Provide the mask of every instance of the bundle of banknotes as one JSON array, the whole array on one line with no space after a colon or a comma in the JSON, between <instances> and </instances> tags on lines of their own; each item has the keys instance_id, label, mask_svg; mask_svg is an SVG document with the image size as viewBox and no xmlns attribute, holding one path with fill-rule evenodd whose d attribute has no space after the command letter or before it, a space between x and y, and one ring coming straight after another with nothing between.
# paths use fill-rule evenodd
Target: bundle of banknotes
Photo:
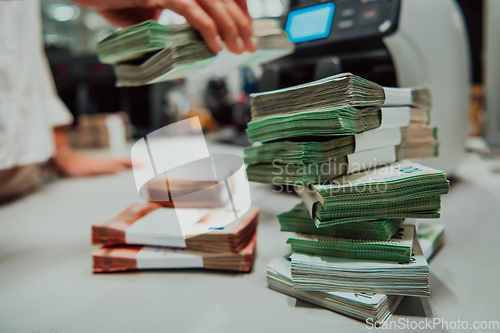
<instances>
[{"instance_id":1,"label":"bundle of banknotes","mask_svg":"<svg viewBox=\"0 0 500 333\"><path fill-rule=\"evenodd\" d=\"M344 223L327 227L317 228L311 217L311 216L303 202L294 207L291 211L278 215L279 222L281 227L281 231L288 232L293 232L301 234L320 235L337 237L350 239L371 240L375 240L386 241L392 238L396 233L404 219L400 218L388 219L374 220L369 223L361 222Z\"/></svg>"},{"instance_id":2,"label":"bundle of banknotes","mask_svg":"<svg viewBox=\"0 0 500 333\"><path fill-rule=\"evenodd\" d=\"M149 201L153 202L165 207L190 208L211 208L224 206L228 200L225 187L217 186L211 186L218 181L209 180L197 181L181 179L156 179L147 183L146 187ZM230 176L226 179L229 189L234 190L235 182Z\"/></svg>"},{"instance_id":3,"label":"bundle of banknotes","mask_svg":"<svg viewBox=\"0 0 500 333\"><path fill-rule=\"evenodd\" d=\"M285 32L281 29L278 21L269 19L254 20L253 25L254 34L260 49L253 54L247 53L237 56L226 51L216 54L211 51L197 31L186 25L164 26L155 21L151 20L122 29L112 34L98 43L97 48L98 55L101 62L114 65L117 81L116 86L138 86L186 77L204 70L215 70L257 63L265 63L293 52L294 44L290 42Z\"/></svg>"},{"instance_id":4,"label":"bundle of banknotes","mask_svg":"<svg viewBox=\"0 0 500 333\"><path fill-rule=\"evenodd\" d=\"M413 245L414 235L414 226L404 226L388 241L348 239L339 237L299 234L290 237L286 242L291 245L292 252L298 252L312 255L355 259L378 260L410 263Z\"/></svg>"},{"instance_id":5,"label":"bundle of banknotes","mask_svg":"<svg viewBox=\"0 0 500 333\"><path fill-rule=\"evenodd\" d=\"M427 223L419 223L417 226L417 236L423 252L426 259L428 260L432 258L444 245L445 239L444 233L445 227L443 224Z\"/></svg>"},{"instance_id":6,"label":"bundle of banknotes","mask_svg":"<svg viewBox=\"0 0 500 333\"><path fill-rule=\"evenodd\" d=\"M289 88L252 95L252 120L248 125L247 131L249 139L254 145L245 149L245 161L249 180L266 183L289 185L319 184L343 175L410 158L424 158L437 156L439 147L437 135L437 128L430 126L431 95L428 87L404 88L390 88L384 87L349 73L345 73L309 83Z\"/></svg>"},{"instance_id":7,"label":"bundle of banknotes","mask_svg":"<svg viewBox=\"0 0 500 333\"><path fill-rule=\"evenodd\" d=\"M149 202L133 204L115 218L92 226L92 244L103 246L93 252L94 272L110 272L141 269L160 269L199 268L238 271L246 272L250 271L255 257L256 241L256 230L259 212L258 208L252 207L242 216L235 220L233 210L229 210L224 207L208 209L192 208L167 208L155 203ZM178 221L179 214L191 220L187 222L189 228L181 231ZM228 219L235 221L228 224L220 224Z\"/></svg>"},{"instance_id":8,"label":"bundle of banknotes","mask_svg":"<svg viewBox=\"0 0 500 333\"><path fill-rule=\"evenodd\" d=\"M449 182L443 172L414 162L405 161L346 176L329 183L312 185L308 187L296 187L310 213L316 226L320 228L344 223L370 221L391 218L440 218L441 195L449 192Z\"/></svg>"},{"instance_id":9,"label":"bundle of banknotes","mask_svg":"<svg viewBox=\"0 0 500 333\"><path fill-rule=\"evenodd\" d=\"M306 112L354 107L361 111L364 107L377 106L396 106L407 105L430 109L432 104L429 90L423 87L409 88L391 88L383 87L375 83L350 73L343 73L315 81L283 89L254 94L251 102L253 118L291 114L300 114Z\"/></svg>"},{"instance_id":10,"label":"bundle of banknotes","mask_svg":"<svg viewBox=\"0 0 500 333\"><path fill-rule=\"evenodd\" d=\"M359 259L347 259L335 257L313 256L294 252L291 256L292 270L292 280L294 288L305 290L330 291L377 293L396 295L419 296L429 296L430 292L429 283L429 267L421 249L415 232L414 237L411 261L406 263L386 261L378 261Z\"/></svg>"}]
</instances>

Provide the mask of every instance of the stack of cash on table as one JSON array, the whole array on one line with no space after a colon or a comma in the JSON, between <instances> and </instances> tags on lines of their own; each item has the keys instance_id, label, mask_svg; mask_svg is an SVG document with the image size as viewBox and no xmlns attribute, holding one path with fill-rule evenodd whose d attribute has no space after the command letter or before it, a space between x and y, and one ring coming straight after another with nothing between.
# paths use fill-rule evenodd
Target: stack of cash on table
<instances>
[{"instance_id":1,"label":"stack of cash on table","mask_svg":"<svg viewBox=\"0 0 500 333\"><path fill-rule=\"evenodd\" d=\"M290 42L286 33L281 29L278 21L269 19L262 19L253 21L253 29L259 48L258 52L239 55L231 54L226 50L216 54L210 50L197 31L186 25L180 25L164 26L155 21L151 20L119 30L101 41L97 45L97 53L101 62L114 65L117 81L116 86L138 86L186 77L204 70L215 71L248 64L263 63L282 57L293 52L294 44Z\"/></svg>"},{"instance_id":2,"label":"stack of cash on table","mask_svg":"<svg viewBox=\"0 0 500 333\"><path fill-rule=\"evenodd\" d=\"M431 102L430 91L426 88L385 88L348 72L298 86L252 95L252 119L247 128L248 138L256 144L244 150L249 180L277 185L293 185L303 201L291 210L278 216L282 231L296 233L287 239L293 253L290 257L271 260L267 271L268 283L270 288L364 321L370 319L382 324L389 319L403 296L428 296L430 292L429 283L429 267L417 237L417 229L406 218L435 219L440 217L441 196L449 191L449 183L444 173L404 159L437 156L437 130L429 125ZM433 240L438 238L438 232L429 232Z\"/></svg>"},{"instance_id":3,"label":"stack of cash on table","mask_svg":"<svg viewBox=\"0 0 500 333\"><path fill-rule=\"evenodd\" d=\"M403 295L388 295L370 292L368 293L358 292L354 293L350 292L331 292L294 289L292 280L291 269L291 262L284 257L280 258L274 259L268 264L267 273L267 280L270 288L285 294L292 296L345 315L364 321L371 320L372 323L378 323L381 325L390 318L403 298ZM417 232L418 241L422 244L426 244L426 248L422 250L427 261L443 246L444 237L443 239L444 226L433 224L419 224Z\"/></svg>"},{"instance_id":4,"label":"stack of cash on table","mask_svg":"<svg viewBox=\"0 0 500 333\"><path fill-rule=\"evenodd\" d=\"M104 245L92 253L94 263L93 272L112 272L129 270L154 269L194 269L199 268L247 272L251 270L256 251L256 230L259 211L257 207L252 207L242 216L235 220L233 210L229 210L225 207L206 209L194 208L167 208L152 202L134 204L113 219L92 226L92 244L97 245ZM179 214L190 219L190 228L183 234L179 232L178 218ZM226 225L221 225L221 221L234 220Z\"/></svg>"}]
</instances>

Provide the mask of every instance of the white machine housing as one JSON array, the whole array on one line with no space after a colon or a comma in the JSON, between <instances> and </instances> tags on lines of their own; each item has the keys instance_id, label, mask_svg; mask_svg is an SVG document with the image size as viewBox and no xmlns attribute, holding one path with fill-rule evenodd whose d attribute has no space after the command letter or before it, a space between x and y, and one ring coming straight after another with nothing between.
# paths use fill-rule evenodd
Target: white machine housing
<instances>
[{"instance_id":1,"label":"white machine housing","mask_svg":"<svg viewBox=\"0 0 500 333\"><path fill-rule=\"evenodd\" d=\"M402 0L398 31L382 39L390 53L394 64L398 85L404 87L423 85L430 85L433 98L433 107L431 113L431 125L438 127L438 137L440 142L439 157L435 159L426 159L422 163L447 172L448 176L453 176L458 164L465 154L465 141L468 128L467 124L469 103L469 88L471 67L469 46L464 19L458 4L452 0Z\"/></svg>"}]
</instances>

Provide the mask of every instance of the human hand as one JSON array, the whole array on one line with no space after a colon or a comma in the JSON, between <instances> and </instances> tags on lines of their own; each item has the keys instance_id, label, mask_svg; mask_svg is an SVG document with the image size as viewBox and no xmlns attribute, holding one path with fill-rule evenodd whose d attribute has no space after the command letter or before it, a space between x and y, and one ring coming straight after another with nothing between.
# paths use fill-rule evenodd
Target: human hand
<instances>
[{"instance_id":1,"label":"human hand","mask_svg":"<svg viewBox=\"0 0 500 333\"><path fill-rule=\"evenodd\" d=\"M64 127L57 127L53 129L56 152L54 158L54 163L64 176L73 177L79 177L106 174L115 174L125 170L125 168L129 168L133 166L130 158L125 158L119 159L80 154L75 152L71 149L67 135Z\"/></svg>"},{"instance_id":2,"label":"human hand","mask_svg":"<svg viewBox=\"0 0 500 333\"><path fill-rule=\"evenodd\" d=\"M159 15L163 9L169 9L185 17L188 23L201 34L210 48L217 53L221 51L225 44L232 53L240 54L245 51L254 52L258 49L257 41L253 36L250 17L245 0L146 0L139 3L125 0L72 0L82 5L91 7L113 24L119 26L126 26L150 19L158 19Z\"/></svg>"},{"instance_id":3,"label":"human hand","mask_svg":"<svg viewBox=\"0 0 500 333\"><path fill-rule=\"evenodd\" d=\"M214 52L218 52L222 50L225 42L230 52L240 54L245 51L255 52L258 47L256 39L253 36L251 24L251 18L247 10L246 0L154 0L157 4L157 6L167 8L185 17L189 24L199 31L209 46Z\"/></svg>"},{"instance_id":4,"label":"human hand","mask_svg":"<svg viewBox=\"0 0 500 333\"><path fill-rule=\"evenodd\" d=\"M105 174L115 174L123 171L133 165L129 158L120 159L108 158L96 156L79 154L72 151L65 154L59 154L55 156L54 161L55 164L64 176L71 177L81 177Z\"/></svg>"}]
</instances>

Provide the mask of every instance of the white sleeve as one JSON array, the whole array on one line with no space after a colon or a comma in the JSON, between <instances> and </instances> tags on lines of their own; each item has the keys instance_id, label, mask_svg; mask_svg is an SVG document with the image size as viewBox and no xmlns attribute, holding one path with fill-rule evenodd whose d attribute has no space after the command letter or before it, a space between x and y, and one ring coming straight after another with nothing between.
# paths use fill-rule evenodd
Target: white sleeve
<instances>
[{"instance_id":1,"label":"white sleeve","mask_svg":"<svg viewBox=\"0 0 500 333\"><path fill-rule=\"evenodd\" d=\"M55 152L53 133L53 127L70 124L73 117L57 95L46 57L43 48L39 1L0 1L0 170L22 165L43 162L50 158Z\"/></svg>"},{"instance_id":2,"label":"white sleeve","mask_svg":"<svg viewBox=\"0 0 500 333\"><path fill-rule=\"evenodd\" d=\"M53 127L68 125L73 122L73 118L67 107L60 98L57 93L53 77L46 57L43 53L40 59L40 73L39 78L41 87L46 95L44 109L47 119L47 123Z\"/></svg>"}]
</instances>

